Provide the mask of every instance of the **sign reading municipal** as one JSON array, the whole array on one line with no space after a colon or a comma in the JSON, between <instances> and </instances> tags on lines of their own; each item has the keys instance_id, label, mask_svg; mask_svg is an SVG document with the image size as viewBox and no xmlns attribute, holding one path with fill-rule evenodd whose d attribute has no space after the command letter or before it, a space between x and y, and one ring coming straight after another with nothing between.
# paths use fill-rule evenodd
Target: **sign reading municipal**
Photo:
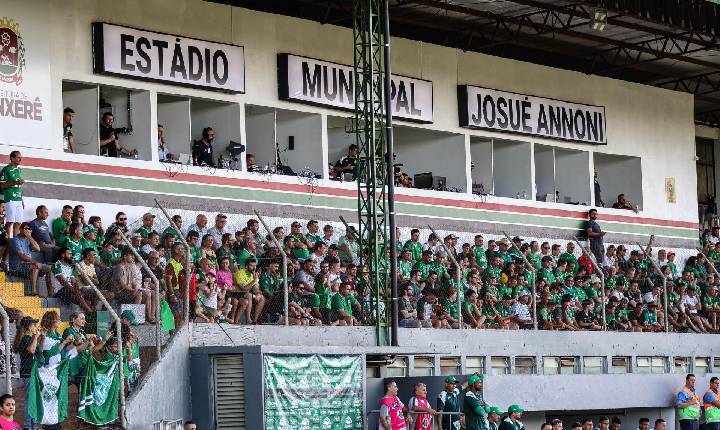
<instances>
[{"instance_id":1,"label":"sign reading municipal","mask_svg":"<svg viewBox=\"0 0 720 430\"><path fill-rule=\"evenodd\" d=\"M580 142L601 145L607 144L607 133L604 107L567 102L473 86L458 86L458 95L460 127L484 129Z\"/></svg>"},{"instance_id":2,"label":"sign reading municipal","mask_svg":"<svg viewBox=\"0 0 720 430\"><path fill-rule=\"evenodd\" d=\"M245 92L244 47L146 31L104 23L93 23L93 50L94 72L99 73L125 76L140 79L151 80L180 85L199 87L233 93L241 93Z\"/></svg>"},{"instance_id":3,"label":"sign reading municipal","mask_svg":"<svg viewBox=\"0 0 720 430\"><path fill-rule=\"evenodd\" d=\"M355 109L354 86L354 67L288 54L278 54L279 99L351 110ZM433 122L433 83L429 81L397 75L391 75L391 94L393 117L417 122L428 123Z\"/></svg>"}]
</instances>

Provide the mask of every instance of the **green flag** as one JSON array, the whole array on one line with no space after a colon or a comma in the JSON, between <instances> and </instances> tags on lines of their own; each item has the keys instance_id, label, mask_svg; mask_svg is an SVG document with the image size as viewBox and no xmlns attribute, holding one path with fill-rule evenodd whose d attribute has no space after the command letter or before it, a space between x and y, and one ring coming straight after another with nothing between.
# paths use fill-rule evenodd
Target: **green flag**
<instances>
[{"instance_id":1,"label":"green flag","mask_svg":"<svg viewBox=\"0 0 720 430\"><path fill-rule=\"evenodd\" d=\"M59 351L58 347L61 342L58 335L50 333L44 338L43 347L46 361L44 365L36 360L31 371L31 377L28 389L28 397L27 412L38 424L59 424L66 418L67 412L68 388L68 365L69 361L66 354Z\"/></svg>"},{"instance_id":2,"label":"green flag","mask_svg":"<svg viewBox=\"0 0 720 430\"><path fill-rule=\"evenodd\" d=\"M166 331L175 330L175 323L174 316L170 307L167 301L163 298L161 301L161 317L162 329Z\"/></svg>"},{"instance_id":3,"label":"green flag","mask_svg":"<svg viewBox=\"0 0 720 430\"><path fill-rule=\"evenodd\" d=\"M96 425L105 425L116 421L118 417L120 381L121 374L119 366L119 356L107 353L105 361L97 361L93 356L89 359L79 396L78 417L88 423Z\"/></svg>"}]
</instances>

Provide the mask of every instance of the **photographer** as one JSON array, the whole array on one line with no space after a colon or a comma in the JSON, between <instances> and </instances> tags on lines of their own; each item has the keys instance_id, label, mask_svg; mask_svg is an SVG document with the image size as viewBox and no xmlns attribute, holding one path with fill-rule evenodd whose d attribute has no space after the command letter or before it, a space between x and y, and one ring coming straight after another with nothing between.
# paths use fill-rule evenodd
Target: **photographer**
<instances>
[{"instance_id":1,"label":"photographer","mask_svg":"<svg viewBox=\"0 0 720 430\"><path fill-rule=\"evenodd\" d=\"M118 132L126 133L129 131L125 128L113 128L114 120L113 114L109 112L105 112L102 117L99 128L100 150L100 155L117 158L121 154L129 156L137 156L138 152L137 149L128 150L121 145L117 137Z\"/></svg>"}]
</instances>

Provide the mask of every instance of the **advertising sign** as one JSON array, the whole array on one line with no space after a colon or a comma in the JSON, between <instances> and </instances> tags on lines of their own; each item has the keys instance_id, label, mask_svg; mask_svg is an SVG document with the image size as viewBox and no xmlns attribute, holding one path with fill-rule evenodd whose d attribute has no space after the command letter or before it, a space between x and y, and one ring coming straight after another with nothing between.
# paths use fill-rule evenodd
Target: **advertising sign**
<instances>
[{"instance_id":1,"label":"advertising sign","mask_svg":"<svg viewBox=\"0 0 720 430\"><path fill-rule=\"evenodd\" d=\"M363 430L363 362L361 356L349 355L284 355L264 354L264 395L266 430Z\"/></svg>"}]
</instances>

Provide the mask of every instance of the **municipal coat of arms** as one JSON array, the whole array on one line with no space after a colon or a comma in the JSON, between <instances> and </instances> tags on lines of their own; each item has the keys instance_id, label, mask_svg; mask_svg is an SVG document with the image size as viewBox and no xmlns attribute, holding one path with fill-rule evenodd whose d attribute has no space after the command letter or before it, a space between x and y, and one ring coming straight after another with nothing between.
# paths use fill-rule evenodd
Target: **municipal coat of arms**
<instances>
[{"instance_id":1,"label":"municipal coat of arms","mask_svg":"<svg viewBox=\"0 0 720 430\"><path fill-rule=\"evenodd\" d=\"M25 59L24 57L25 51L22 38L19 31L19 24L10 18L3 16L0 20L0 82L21 84L23 79L22 75L25 68Z\"/></svg>"}]
</instances>

